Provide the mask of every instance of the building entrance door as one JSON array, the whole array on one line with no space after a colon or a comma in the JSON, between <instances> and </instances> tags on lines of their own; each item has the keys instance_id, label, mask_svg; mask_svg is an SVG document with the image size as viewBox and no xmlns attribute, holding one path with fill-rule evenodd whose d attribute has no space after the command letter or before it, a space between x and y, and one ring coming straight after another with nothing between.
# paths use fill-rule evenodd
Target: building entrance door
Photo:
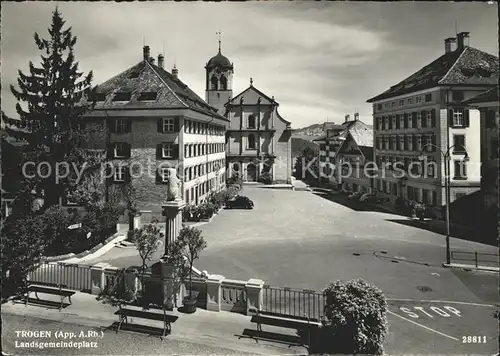
<instances>
[{"instance_id":1,"label":"building entrance door","mask_svg":"<svg viewBox=\"0 0 500 356\"><path fill-rule=\"evenodd\" d=\"M255 164L251 163L247 165L247 181L252 182L256 182L257 180L257 168Z\"/></svg>"}]
</instances>

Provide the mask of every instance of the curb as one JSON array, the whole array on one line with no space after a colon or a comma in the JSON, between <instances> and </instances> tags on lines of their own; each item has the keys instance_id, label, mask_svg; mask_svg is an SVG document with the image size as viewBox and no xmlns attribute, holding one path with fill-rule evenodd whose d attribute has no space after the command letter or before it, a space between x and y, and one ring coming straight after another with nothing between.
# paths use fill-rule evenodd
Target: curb
<instances>
[{"instance_id":1,"label":"curb","mask_svg":"<svg viewBox=\"0 0 500 356\"><path fill-rule=\"evenodd\" d=\"M483 271L492 272L500 272L500 268L498 267L482 266L478 266L466 264L458 264L452 263L448 264L443 262L442 266L448 268L453 268L466 269Z\"/></svg>"},{"instance_id":2,"label":"curb","mask_svg":"<svg viewBox=\"0 0 500 356\"><path fill-rule=\"evenodd\" d=\"M63 262L68 260L79 259L83 258L95 253L99 253L103 249L109 246L126 239L126 235L121 235L118 231L105 240L104 242L97 245L92 248L92 249L84 251L78 254L71 253L63 255L58 256L48 257L43 261L47 262ZM108 252L104 251L103 253ZM97 257L99 256L94 256Z\"/></svg>"}]
</instances>

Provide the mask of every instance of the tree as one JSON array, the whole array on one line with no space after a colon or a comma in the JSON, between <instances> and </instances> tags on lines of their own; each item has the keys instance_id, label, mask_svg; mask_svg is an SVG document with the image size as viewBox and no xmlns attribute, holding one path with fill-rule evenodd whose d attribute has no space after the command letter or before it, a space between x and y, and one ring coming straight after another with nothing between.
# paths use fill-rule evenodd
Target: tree
<instances>
[{"instance_id":1,"label":"tree","mask_svg":"<svg viewBox=\"0 0 500 356\"><path fill-rule=\"evenodd\" d=\"M321 352L332 354L383 354L383 345L387 330L387 303L383 293L379 288L361 279L346 281L339 281L332 283L323 290L326 300L324 309L326 318L322 329L324 333L321 348Z\"/></svg>"},{"instance_id":2,"label":"tree","mask_svg":"<svg viewBox=\"0 0 500 356\"><path fill-rule=\"evenodd\" d=\"M24 189L30 191L35 190L35 196L40 196L44 191L44 209L54 204L58 204L64 190L64 182L58 182L55 176L56 162L72 162L81 165L83 161L88 163L92 160L81 147L83 138L80 131L82 127L81 119L87 110L91 108L92 102L84 100L92 94L91 83L93 75L90 71L86 76L78 70L78 64L75 60L74 49L77 39L72 33L72 28L64 29L65 22L57 7L53 13L48 39L41 38L38 33L34 33L34 40L41 53L41 62L39 66L29 63L29 74L18 71L18 90L11 84L11 91L17 100L16 110L20 120L9 118L2 112L3 120L8 124L16 126L15 130L6 125L5 130L11 136L27 142L24 160L28 160L38 163L44 161L48 163L52 173L46 178L37 177L32 180L30 189Z\"/></svg>"},{"instance_id":3,"label":"tree","mask_svg":"<svg viewBox=\"0 0 500 356\"><path fill-rule=\"evenodd\" d=\"M195 260L199 258L200 254L207 246L206 242L201 234L203 234L201 230L195 227L186 226L181 229L179 235L178 240L180 245L184 247L185 256L189 265L189 300L193 301L192 286L192 271L193 265Z\"/></svg>"},{"instance_id":4,"label":"tree","mask_svg":"<svg viewBox=\"0 0 500 356\"><path fill-rule=\"evenodd\" d=\"M138 251L142 261L141 269L143 273L143 275L147 268L146 261L150 260L152 255L156 252L161 243L161 239L165 236L161 232L159 227L155 224L148 224L139 229L130 230L128 234L128 239L134 242L137 250Z\"/></svg>"}]
</instances>

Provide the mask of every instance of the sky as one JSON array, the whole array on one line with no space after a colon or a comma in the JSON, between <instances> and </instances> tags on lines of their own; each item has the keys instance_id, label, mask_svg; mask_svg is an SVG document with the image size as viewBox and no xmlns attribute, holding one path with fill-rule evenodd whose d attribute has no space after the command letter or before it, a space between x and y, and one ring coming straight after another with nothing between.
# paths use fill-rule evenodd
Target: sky
<instances>
[{"instance_id":1,"label":"sky","mask_svg":"<svg viewBox=\"0 0 500 356\"><path fill-rule=\"evenodd\" d=\"M7 2L2 3L1 80L2 110L15 118L15 100L8 86L17 82L18 68L27 73L29 61L39 63L40 53L33 40L35 31L47 39L52 13L57 3L66 21L78 38L74 52L82 70L94 72L94 85L99 84L141 61L143 44L150 45L153 57L164 52L166 69L170 70L175 63L179 71L179 78L201 97L205 97L205 64L218 50L217 31L221 31L222 53L234 63L233 96L248 88L251 77L255 87L277 100L280 114L296 128L327 121L340 123L349 114L359 111L361 120L371 125L372 107L365 101L402 80L444 53L444 39L462 31L470 32L470 46L498 56L498 18L497 5L484 3L422 2L280 2L219 3L185 2L135 2L127 3L105 2Z\"/></svg>"}]
</instances>

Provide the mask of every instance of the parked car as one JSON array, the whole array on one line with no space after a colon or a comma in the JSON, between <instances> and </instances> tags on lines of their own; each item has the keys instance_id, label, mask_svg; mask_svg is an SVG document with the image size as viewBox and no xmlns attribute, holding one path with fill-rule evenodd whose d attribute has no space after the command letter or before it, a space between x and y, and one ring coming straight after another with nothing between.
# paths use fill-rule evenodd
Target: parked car
<instances>
[{"instance_id":1,"label":"parked car","mask_svg":"<svg viewBox=\"0 0 500 356\"><path fill-rule=\"evenodd\" d=\"M226 205L226 208L231 209L253 209L254 205L253 201L247 197L245 196L236 196L236 197L228 201Z\"/></svg>"},{"instance_id":2,"label":"parked car","mask_svg":"<svg viewBox=\"0 0 500 356\"><path fill-rule=\"evenodd\" d=\"M357 200L363 195L363 193L358 191L353 193L348 196L348 199L352 199Z\"/></svg>"},{"instance_id":3,"label":"parked car","mask_svg":"<svg viewBox=\"0 0 500 356\"><path fill-rule=\"evenodd\" d=\"M362 195L360 199L359 200L360 202L364 202L369 204L380 203L385 203L389 201L390 200L389 198L385 196L372 193L367 193L363 195Z\"/></svg>"}]
</instances>

